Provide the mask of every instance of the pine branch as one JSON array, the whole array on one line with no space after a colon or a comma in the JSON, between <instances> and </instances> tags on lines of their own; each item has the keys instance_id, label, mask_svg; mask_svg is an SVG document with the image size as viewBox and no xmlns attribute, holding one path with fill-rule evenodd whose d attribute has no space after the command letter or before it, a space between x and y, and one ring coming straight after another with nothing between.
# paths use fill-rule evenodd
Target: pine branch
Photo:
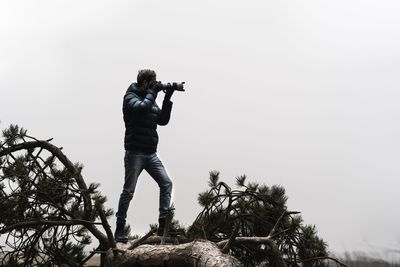
<instances>
[{"instance_id":1,"label":"pine branch","mask_svg":"<svg viewBox=\"0 0 400 267\"><path fill-rule=\"evenodd\" d=\"M268 235L269 237L273 236L280 222L283 218L285 216L293 214L299 214L300 212L293 211L291 212L286 211L281 214L281 215L278 219L276 223Z\"/></svg>"},{"instance_id":2,"label":"pine branch","mask_svg":"<svg viewBox=\"0 0 400 267\"><path fill-rule=\"evenodd\" d=\"M113 236L110 226L108 223L105 213L104 213L102 205L98 202L96 202L95 205L95 207L97 211L99 214L101 221L101 223L106 232L108 238L109 244L109 248L110 246L113 250L116 246L116 243Z\"/></svg>"},{"instance_id":3,"label":"pine branch","mask_svg":"<svg viewBox=\"0 0 400 267\"><path fill-rule=\"evenodd\" d=\"M47 150L57 157L60 162L64 164L64 165L70 172L75 174L74 177L82 193L84 199L86 214L89 216L92 212L92 205L90 197L87 193L87 186L83 179L81 175L76 169L74 165L59 148L46 141L29 141L31 142L26 142L14 145L0 151L0 157L10 154L17 151L26 149L27 150L37 148L43 148Z\"/></svg>"},{"instance_id":4,"label":"pine branch","mask_svg":"<svg viewBox=\"0 0 400 267\"><path fill-rule=\"evenodd\" d=\"M99 222L93 222L84 220L76 219L73 219L69 220L64 220L60 221L56 220L52 221L53 220L44 220L30 221L26 221L14 224L10 226L5 227L1 229L0 230L0 234L3 234L11 231L16 229L25 228L32 228L44 225L49 225L56 226L63 225L67 226L80 225L85 225L85 226L89 224L96 225L100 225L103 223Z\"/></svg>"},{"instance_id":5,"label":"pine branch","mask_svg":"<svg viewBox=\"0 0 400 267\"><path fill-rule=\"evenodd\" d=\"M300 262L305 262L317 260L329 260L333 261L337 264L342 267L349 267L349 266L341 262L337 259L332 257L326 256L322 256L324 257L315 257L302 260L297 260Z\"/></svg>"},{"instance_id":6,"label":"pine branch","mask_svg":"<svg viewBox=\"0 0 400 267\"><path fill-rule=\"evenodd\" d=\"M229 252L230 248L233 243L234 242L239 230L240 225L237 223L236 223L231 235L229 239L226 243L221 250L221 252L225 254Z\"/></svg>"}]
</instances>

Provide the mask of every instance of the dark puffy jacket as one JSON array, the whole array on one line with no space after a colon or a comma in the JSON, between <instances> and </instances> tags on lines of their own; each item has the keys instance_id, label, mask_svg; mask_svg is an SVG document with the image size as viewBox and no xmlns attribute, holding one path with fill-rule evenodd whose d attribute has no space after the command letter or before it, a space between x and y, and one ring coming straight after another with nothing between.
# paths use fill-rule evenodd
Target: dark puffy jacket
<instances>
[{"instance_id":1,"label":"dark puffy jacket","mask_svg":"<svg viewBox=\"0 0 400 267\"><path fill-rule=\"evenodd\" d=\"M157 95L154 91L150 89L146 92L141 91L135 82L127 90L123 100L123 116L125 124L125 137L124 142L125 150L136 150L148 153L153 153L157 151L158 135L156 130L158 125L165 125L169 122L172 106L172 102L168 100L163 101L162 109L159 108L155 101Z\"/></svg>"}]
</instances>

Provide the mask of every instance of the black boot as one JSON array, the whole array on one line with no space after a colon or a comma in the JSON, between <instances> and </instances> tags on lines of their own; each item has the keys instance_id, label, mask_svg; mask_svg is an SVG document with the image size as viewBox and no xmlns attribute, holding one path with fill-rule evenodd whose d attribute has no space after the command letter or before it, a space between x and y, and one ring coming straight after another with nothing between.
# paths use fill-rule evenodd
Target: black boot
<instances>
[{"instance_id":1,"label":"black boot","mask_svg":"<svg viewBox=\"0 0 400 267\"><path fill-rule=\"evenodd\" d=\"M128 239L128 237L125 231L125 224L123 223L117 223L114 237L116 242L118 242L127 243Z\"/></svg>"},{"instance_id":2,"label":"black boot","mask_svg":"<svg viewBox=\"0 0 400 267\"><path fill-rule=\"evenodd\" d=\"M165 217L163 218L159 218L159 226L157 231L157 235L159 236L163 236L164 235L164 231L166 222L166 218Z\"/></svg>"}]
</instances>

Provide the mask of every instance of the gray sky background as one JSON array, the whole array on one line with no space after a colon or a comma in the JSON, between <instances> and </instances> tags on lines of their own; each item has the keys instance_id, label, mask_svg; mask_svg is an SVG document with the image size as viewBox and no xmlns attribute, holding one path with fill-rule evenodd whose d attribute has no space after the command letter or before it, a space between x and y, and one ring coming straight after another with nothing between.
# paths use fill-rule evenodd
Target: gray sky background
<instances>
[{"instance_id":1,"label":"gray sky background","mask_svg":"<svg viewBox=\"0 0 400 267\"><path fill-rule=\"evenodd\" d=\"M108 207L116 208L123 181L123 143L124 129L121 106L126 87L135 80L138 68L154 68L162 81L186 81L187 92L173 95L174 108L169 126L159 128L159 154L174 181L174 198L177 219L187 225L193 221L200 210L196 195L207 188L208 171L220 170L222 179L233 186L236 176L247 174L250 181L284 185L289 196L288 209L301 211L306 223L316 225L319 233L330 245L332 251L400 249L399 183L400 165L400 97L400 1L328 1L176 1L78 1L40 0L35 1L1 1L0 9L0 129L14 122L26 128L31 135L42 139L54 137L53 143L62 147L70 159L84 164L84 177L87 182L99 182L103 193L108 196ZM158 188L147 174L140 177L136 193L128 214L134 232L144 233L150 223L156 222L158 211Z\"/></svg>"}]
</instances>

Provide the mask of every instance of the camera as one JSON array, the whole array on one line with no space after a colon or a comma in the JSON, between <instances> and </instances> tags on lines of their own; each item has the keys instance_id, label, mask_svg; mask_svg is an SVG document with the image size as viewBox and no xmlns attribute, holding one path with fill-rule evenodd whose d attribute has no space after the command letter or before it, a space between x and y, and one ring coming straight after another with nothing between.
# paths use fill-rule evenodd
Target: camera
<instances>
[{"instance_id":1,"label":"camera","mask_svg":"<svg viewBox=\"0 0 400 267\"><path fill-rule=\"evenodd\" d=\"M185 91L184 86L185 82L181 82L179 83L175 82L169 83L164 83L160 82L159 83L162 87L162 89L165 93L167 90L184 91Z\"/></svg>"}]
</instances>

